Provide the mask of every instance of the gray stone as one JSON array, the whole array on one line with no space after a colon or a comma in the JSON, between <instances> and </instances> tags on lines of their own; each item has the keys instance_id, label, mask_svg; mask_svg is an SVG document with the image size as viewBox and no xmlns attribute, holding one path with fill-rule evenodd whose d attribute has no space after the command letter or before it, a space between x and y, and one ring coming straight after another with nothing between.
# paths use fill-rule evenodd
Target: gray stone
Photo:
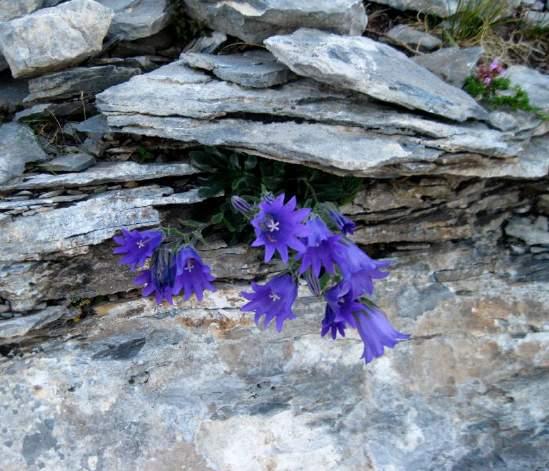
<instances>
[{"instance_id":1,"label":"gray stone","mask_svg":"<svg viewBox=\"0 0 549 471\"><path fill-rule=\"evenodd\" d=\"M408 10L439 16L445 18L455 13L460 2L460 0L376 0L376 3L390 6L396 9L405 11Z\"/></svg>"},{"instance_id":2,"label":"gray stone","mask_svg":"<svg viewBox=\"0 0 549 471\"><path fill-rule=\"evenodd\" d=\"M126 40L131 41L152 36L162 30L167 24L169 20L168 0L96 0L100 3L114 11L115 15L108 35L119 40Z\"/></svg>"},{"instance_id":3,"label":"gray stone","mask_svg":"<svg viewBox=\"0 0 549 471\"><path fill-rule=\"evenodd\" d=\"M11 181L8 185L0 186L0 191L11 191L17 189L34 189L41 188L74 187L107 183L134 181L141 181L160 178L192 175L199 172L187 163L157 164L139 164L135 162L102 162L85 171L72 174L55 175L43 174L26 176L19 180Z\"/></svg>"},{"instance_id":4,"label":"gray stone","mask_svg":"<svg viewBox=\"0 0 549 471\"><path fill-rule=\"evenodd\" d=\"M532 221L528 218L514 217L508 223L505 228L505 233L510 236L520 239L528 245L549 245L549 232L547 226L547 218L540 216L536 221Z\"/></svg>"},{"instance_id":5,"label":"gray stone","mask_svg":"<svg viewBox=\"0 0 549 471\"><path fill-rule=\"evenodd\" d=\"M255 0L232 2L221 0L184 0L190 15L206 23L214 30L220 31L239 38L247 42L259 45L265 39L273 35L290 33L301 27L317 28L342 34L361 35L366 28L367 18L362 0L317 0L313 2L309 0L295 0L291 1L267 0L259 2Z\"/></svg>"},{"instance_id":6,"label":"gray stone","mask_svg":"<svg viewBox=\"0 0 549 471\"><path fill-rule=\"evenodd\" d=\"M42 169L52 172L80 172L85 170L94 165L96 161L94 157L88 154L82 153L77 153L75 154L71 154L60 156L40 165Z\"/></svg>"},{"instance_id":7,"label":"gray stone","mask_svg":"<svg viewBox=\"0 0 549 471\"><path fill-rule=\"evenodd\" d=\"M417 259L401 257L390 278L379 284L379 300L398 329L414 334L411 341L402 343L368 366L360 364L361 342L354 332L333 342L320 337L318 331L325 306L306 294L296 305L297 320L289 321L282 332L258 330L249 314L241 314L239 292L248 286L240 282L222 284L200 304L178 301L177 306L156 306L151 300L135 299L94 305L92 315L70 328L52 331L37 351L2 361L0 368L5 427L0 431L6 465L15 469L83 469L139 469L172 470L174 462L191 470L221 470L294 469L298 458L299 469L335 471L376 470L417 470L442 469L542 469L549 458L544 438L549 404L545 389L548 340L543 308L549 302L543 282L513 283L489 272L471 279L433 283L433 275L441 270L454 269L465 254L451 251ZM254 453L242 453L242 442L253 448Z\"/></svg>"},{"instance_id":8,"label":"gray stone","mask_svg":"<svg viewBox=\"0 0 549 471\"><path fill-rule=\"evenodd\" d=\"M500 111L494 111L489 114L489 123L494 127L503 131L509 131L518 127L518 120L511 113Z\"/></svg>"},{"instance_id":9,"label":"gray stone","mask_svg":"<svg viewBox=\"0 0 549 471\"><path fill-rule=\"evenodd\" d=\"M0 126L0 184L4 183L24 173L26 163L45 161L48 157L39 144L36 137L31 129L24 125L16 123L9 123Z\"/></svg>"},{"instance_id":10,"label":"gray stone","mask_svg":"<svg viewBox=\"0 0 549 471\"><path fill-rule=\"evenodd\" d=\"M72 0L55 7L43 9L29 15L0 24L0 49L10 67L12 74L14 78L37 75L58 70L77 63L101 51L103 40L111 23L113 12L93 0Z\"/></svg>"},{"instance_id":11,"label":"gray stone","mask_svg":"<svg viewBox=\"0 0 549 471\"><path fill-rule=\"evenodd\" d=\"M59 208L29 216L15 219L4 223L0 232L0 243L2 247L0 261L11 261L36 260L47 254L56 253L75 254L85 252L92 246L111 238L122 227L135 228L159 225L159 212L153 206L196 203L204 200L195 189L179 194L174 194L174 190L168 187L149 186L130 189L105 192L92 197L87 200L78 202L65 208Z\"/></svg>"},{"instance_id":12,"label":"gray stone","mask_svg":"<svg viewBox=\"0 0 549 471\"><path fill-rule=\"evenodd\" d=\"M214 75L223 80L239 84L245 87L260 88L267 88L286 83L293 79L297 78L286 66L280 63L268 51L254 50L241 54L219 55L192 53L183 54L181 58L185 63L192 67L211 71Z\"/></svg>"},{"instance_id":13,"label":"gray stone","mask_svg":"<svg viewBox=\"0 0 549 471\"><path fill-rule=\"evenodd\" d=\"M17 337L22 337L28 335L31 331L46 327L48 325L58 320L67 314L67 310L64 306L55 307L51 306L37 313L15 318L5 321L0 321L0 344L17 341Z\"/></svg>"},{"instance_id":14,"label":"gray stone","mask_svg":"<svg viewBox=\"0 0 549 471\"><path fill-rule=\"evenodd\" d=\"M29 102L69 98L73 96L78 96L83 99L93 96L109 87L128 80L133 76L142 72L139 68L123 67L111 65L106 66L86 67L80 67L43 76L29 80L29 89L30 95L26 97L25 102Z\"/></svg>"},{"instance_id":15,"label":"gray stone","mask_svg":"<svg viewBox=\"0 0 549 471\"><path fill-rule=\"evenodd\" d=\"M487 113L468 95L463 91L445 83L426 69L416 64L400 52L387 45L377 42L365 37L344 37L308 29L302 29L290 35L271 37L265 41L267 48L282 62L299 75L307 76L323 82L363 93L379 100L395 103L410 109L417 109L458 121L464 121L470 118L485 118Z\"/></svg>"},{"instance_id":16,"label":"gray stone","mask_svg":"<svg viewBox=\"0 0 549 471\"><path fill-rule=\"evenodd\" d=\"M148 74L135 77L129 82L114 87L97 96L97 105L106 116L110 130L170 138L186 142L199 142L203 144L232 146L262 155L291 162L298 162L336 172L370 175L392 166L408 166L413 163L432 166L430 171L459 168L459 159L463 159L466 168L472 171L467 152L515 160L522 148L503 134L480 125L449 125L375 104L364 97L327 88L308 80L299 80L275 89L248 89L216 80L178 63L173 63ZM260 120L226 119L229 114L276 115L278 123L265 123ZM434 162L446 152L462 153L461 157L444 165L443 158L437 166ZM480 163L492 167L502 165L497 159L485 159ZM307 123L296 123L293 118L306 119ZM418 168L415 173L425 170Z\"/></svg>"},{"instance_id":17,"label":"gray stone","mask_svg":"<svg viewBox=\"0 0 549 471\"><path fill-rule=\"evenodd\" d=\"M511 81L513 85L518 85L527 92L532 105L541 108L542 110L549 111L549 75L540 73L536 70L520 65L514 65L507 68L506 75Z\"/></svg>"},{"instance_id":18,"label":"gray stone","mask_svg":"<svg viewBox=\"0 0 549 471\"><path fill-rule=\"evenodd\" d=\"M426 68L445 81L457 87L462 88L467 77L471 75L483 52L482 47L474 47L464 48L452 47L441 49L432 53L414 56L412 60L418 64Z\"/></svg>"},{"instance_id":19,"label":"gray stone","mask_svg":"<svg viewBox=\"0 0 549 471\"><path fill-rule=\"evenodd\" d=\"M425 50L430 51L442 46L442 41L438 38L428 33L420 31L402 23L390 29L384 36L391 42L397 45L404 45L415 50Z\"/></svg>"},{"instance_id":20,"label":"gray stone","mask_svg":"<svg viewBox=\"0 0 549 471\"><path fill-rule=\"evenodd\" d=\"M26 15L35 11L43 6L44 0L0 0L0 22L10 21L10 20Z\"/></svg>"}]
</instances>

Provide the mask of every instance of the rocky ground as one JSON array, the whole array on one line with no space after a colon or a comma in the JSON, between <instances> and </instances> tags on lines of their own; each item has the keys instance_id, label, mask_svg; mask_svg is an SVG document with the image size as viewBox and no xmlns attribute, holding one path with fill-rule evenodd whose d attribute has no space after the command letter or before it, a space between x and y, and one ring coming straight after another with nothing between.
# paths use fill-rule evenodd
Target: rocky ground
<instances>
[{"instance_id":1,"label":"rocky ground","mask_svg":"<svg viewBox=\"0 0 549 471\"><path fill-rule=\"evenodd\" d=\"M549 352L549 127L540 114L485 108L461 89L485 51L479 46L459 47L409 24L396 24L382 33L368 21L381 11L395 19L423 12L446 17L455 13L458 1L385 0L366 5L360 0L225 1L109 0L0 0L0 173L0 446L0 470L377 470L540 470L548 468ZM122 228L151 228L222 203L222 195L206 199L200 191L200 170L191 164L188 150L211 146L362 179L359 193L343 210L359 224L354 239L374 256L395 260L390 278L378 284L377 299L397 327L413 337L366 367L359 359L362 345L357 335L333 342L318 335L323 306L304 289L291 330L261 332L240 309L239 291L276 268L262 263L258 251L211 236L201 249L218 279L218 289L204 300L158 306L138 295L129 272L116 264L111 237ZM539 64L509 64L507 75L527 91L533 104L541 111L549 112L549 77ZM547 2L512 1L508 15L519 10L534 23L547 13Z\"/></svg>"}]
</instances>

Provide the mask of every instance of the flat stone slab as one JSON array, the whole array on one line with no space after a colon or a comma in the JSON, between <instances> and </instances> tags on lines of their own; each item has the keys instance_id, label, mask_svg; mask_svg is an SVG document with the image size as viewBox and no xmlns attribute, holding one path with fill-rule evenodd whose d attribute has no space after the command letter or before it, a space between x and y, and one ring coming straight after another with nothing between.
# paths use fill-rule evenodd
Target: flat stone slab
<instances>
[{"instance_id":1,"label":"flat stone slab","mask_svg":"<svg viewBox=\"0 0 549 471\"><path fill-rule=\"evenodd\" d=\"M0 49L10 67L13 77L33 76L61 69L79 62L101 51L103 40L110 26L113 15L112 9L107 8L93 0L72 0L55 7L42 9L32 14L0 24Z\"/></svg>"},{"instance_id":2,"label":"flat stone slab","mask_svg":"<svg viewBox=\"0 0 549 471\"><path fill-rule=\"evenodd\" d=\"M223 80L235 83L245 87L258 88L267 88L283 84L297 78L285 65L278 62L272 54L266 51L258 50L254 50L239 54L221 55L194 53L187 53L182 55L181 58L185 63L192 67L206 70L211 72L217 77Z\"/></svg>"},{"instance_id":3,"label":"flat stone slab","mask_svg":"<svg viewBox=\"0 0 549 471\"><path fill-rule=\"evenodd\" d=\"M431 53L414 56L412 60L418 64L426 68L445 81L456 87L462 88L467 77L471 75L483 52L482 47L474 47L466 48L452 47L450 48L443 48L437 51Z\"/></svg>"},{"instance_id":4,"label":"flat stone slab","mask_svg":"<svg viewBox=\"0 0 549 471\"><path fill-rule=\"evenodd\" d=\"M234 1L218 0L183 0L190 15L195 18L208 24L211 29L229 34L250 43L259 45L265 39L276 34L284 34L295 31L301 27L317 28L341 34L361 35L367 26L367 16L362 0L265 0L261 1L253 0Z\"/></svg>"},{"instance_id":5,"label":"flat stone slab","mask_svg":"<svg viewBox=\"0 0 549 471\"><path fill-rule=\"evenodd\" d=\"M32 314L7 320L0 321L0 344L17 341L18 338L25 336L34 330L37 330L46 326L60 319L68 310L62 306L51 306L37 313Z\"/></svg>"},{"instance_id":6,"label":"flat stone slab","mask_svg":"<svg viewBox=\"0 0 549 471\"><path fill-rule=\"evenodd\" d=\"M233 147L263 156L295 163L301 163L336 173L368 176L380 172L390 172L392 167L404 166L412 174L425 170L418 162L433 169L458 168L463 160L467 169L474 171L479 166L470 166L464 154L473 153L490 167L507 160L515 160L522 147L513 138L479 123L455 125L435 121L373 102L364 95L331 88L310 80L302 79L271 89L252 89L221 81L176 62L148 74L137 76L98 95L97 104L112 131L163 137L181 141ZM452 162L449 158L436 164L431 162L446 153L461 154ZM275 124L253 119L253 115L273 116ZM227 119L233 114L249 114L251 119ZM299 124L296 119L308 121Z\"/></svg>"},{"instance_id":7,"label":"flat stone slab","mask_svg":"<svg viewBox=\"0 0 549 471\"><path fill-rule=\"evenodd\" d=\"M519 65L513 65L506 70L506 75L511 81L513 85L518 85L524 89L528 94L531 104L544 110L549 111L549 75L537 71L528 67Z\"/></svg>"},{"instance_id":8,"label":"flat stone slab","mask_svg":"<svg viewBox=\"0 0 549 471\"><path fill-rule=\"evenodd\" d=\"M386 33L386 37L392 42L397 45L404 45L414 49L430 51L439 47L442 45L442 41L438 38L428 33L420 31L402 23L392 28Z\"/></svg>"},{"instance_id":9,"label":"flat stone slab","mask_svg":"<svg viewBox=\"0 0 549 471\"><path fill-rule=\"evenodd\" d=\"M456 12L460 0L376 0L376 3L385 5L404 11L415 11L439 16L444 18L449 16Z\"/></svg>"},{"instance_id":10,"label":"flat stone slab","mask_svg":"<svg viewBox=\"0 0 549 471\"><path fill-rule=\"evenodd\" d=\"M9 123L0 126L0 184L1 184L24 173L26 163L31 162L40 162L48 159L48 155L44 151L39 144L36 136L30 128L25 125L17 123Z\"/></svg>"},{"instance_id":11,"label":"flat stone slab","mask_svg":"<svg viewBox=\"0 0 549 471\"><path fill-rule=\"evenodd\" d=\"M95 157L85 153L78 153L74 154L70 154L58 157L51 160L40 165L40 167L47 171L56 172L80 172L85 170L92 166L96 163Z\"/></svg>"},{"instance_id":12,"label":"flat stone slab","mask_svg":"<svg viewBox=\"0 0 549 471\"><path fill-rule=\"evenodd\" d=\"M66 187L75 187L89 185L97 185L105 183L110 183L134 181L191 175L199 172L195 168L186 163L160 164L139 164L135 162L102 162L82 172L61 175L41 174L23 177L19 180L13 180L7 185L0 186L0 192L11 191L17 189L57 188Z\"/></svg>"},{"instance_id":13,"label":"flat stone slab","mask_svg":"<svg viewBox=\"0 0 549 471\"><path fill-rule=\"evenodd\" d=\"M31 102L41 100L61 99L83 95L85 97L92 96L114 85L127 81L133 76L141 73L141 69L134 67L128 67L112 65L104 65L106 66L83 67L79 67L43 76L29 80L29 90L30 94L26 97L25 102Z\"/></svg>"},{"instance_id":14,"label":"flat stone slab","mask_svg":"<svg viewBox=\"0 0 549 471\"><path fill-rule=\"evenodd\" d=\"M161 31L167 24L169 20L169 9L168 0L96 0L101 4L112 9L115 13L109 32L109 36L121 40L131 41L151 36Z\"/></svg>"},{"instance_id":15,"label":"flat stone slab","mask_svg":"<svg viewBox=\"0 0 549 471\"><path fill-rule=\"evenodd\" d=\"M416 109L458 121L464 121L470 118L485 118L488 114L465 92L446 83L426 69L415 63L402 53L389 46L364 37L345 37L309 29L302 29L290 35L271 37L265 41L267 48L282 62L299 75L306 76L331 85L357 91L382 101L394 103L410 109Z\"/></svg>"},{"instance_id":16,"label":"flat stone slab","mask_svg":"<svg viewBox=\"0 0 549 471\"><path fill-rule=\"evenodd\" d=\"M182 205L197 203L204 200L197 189L175 194L171 187L148 186L136 188L104 192L64 208L59 208L29 216L16 218L3 224L0 233L0 261L38 260L45 254L57 252L68 253L72 251L87 250L88 246L98 244L110 238L121 228L135 228L160 225L160 216L155 206L178 204Z\"/></svg>"}]
</instances>

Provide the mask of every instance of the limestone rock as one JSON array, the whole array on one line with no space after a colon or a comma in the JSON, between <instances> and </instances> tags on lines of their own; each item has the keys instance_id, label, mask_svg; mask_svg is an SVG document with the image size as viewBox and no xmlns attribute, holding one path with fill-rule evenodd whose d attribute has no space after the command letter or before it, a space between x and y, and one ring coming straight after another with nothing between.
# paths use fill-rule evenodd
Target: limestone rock
<instances>
[{"instance_id":1,"label":"limestone rock","mask_svg":"<svg viewBox=\"0 0 549 471\"><path fill-rule=\"evenodd\" d=\"M5 22L26 15L35 11L43 6L44 0L0 0L0 22Z\"/></svg>"},{"instance_id":2,"label":"limestone rock","mask_svg":"<svg viewBox=\"0 0 549 471\"><path fill-rule=\"evenodd\" d=\"M103 40L110 26L113 14L112 10L101 5L93 0L72 0L55 7L42 9L32 14L0 24L0 49L10 67L12 74L15 78L36 75L61 69L68 66L73 65L101 51ZM27 51L24 55L21 51Z\"/></svg>"},{"instance_id":3,"label":"limestone rock","mask_svg":"<svg viewBox=\"0 0 549 471\"><path fill-rule=\"evenodd\" d=\"M332 172L367 176L398 167L414 172L412 162L416 167L416 173L426 170L419 165L430 165L430 171L459 168L455 161L446 166L440 161L435 163L445 152L462 153L462 159L468 163L467 152L489 156L515 160L522 148L501 133L479 124L461 125L449 125L373 103L364 96L326 87L309 80L298 80L274 89L250 89L219 81L177 62L161 68L151 73L135 77L128 82L111 88L97 96L97 105L106 116L110 130L161 137L204 144L229 146L261 155L286 161L303 163ZM259 120L229 119L225 117L239 113L276 116L278 122L266 123ZM497 159L484 159L488 167L501 165ZM306 123L296 123L295 118L306 119ZM467 163L465 167L472 171L476 168Z\"/></svg>"},{"instance_id":4,"label":"limestone rock","mask_svg":"<svg viewBox=\"0 0 549 471\"><path fill-rule=\"evenodd\" d=\"M168 0L96 0L100 3L113 10L115 14L109 32L109 36L121 40L131 41L152 36L162 30L167 24L169 20Z\"/></svg>"},{"instance_id":5,"label":"limestone rock","mask_svg":"<svg viewBox=\"0 0 549 471\"><path fill-rule=\"evenodd\" d=\"M84 201L78 202L65 208L60 208L26 217L16 218L10 222L4 223L0 232L0 242L3 249L0 255L0 261L16 261L40 259L43 255L57 252L78 253L92 245L96 245L110 238L122 227L133 228L159 225L159 213L153 206L197 203L205 199L198 195L198 189L176 195L170 187L149 186L132 189L108 191Z\"/></svg>"},{"instance_id":6,"label":"limestone rock","mask_svg":"<svg viewBox=\"0 0 549 471\"><path fill-rule=\"evenodd\" d=\"M404 45L416 50L425 50L430 51L439 47L442 45L442 41L438 38L428 33L420 31L402 23L390 29L386 34L386 38L391 42L397 45Z\"/></svg>"},{"instance_id":7,"label":"limestone rock","mask_svg":"<svg viewBox=\"0 0 549 471\"><path fill-rule=\"evenodd\" d=\"M528 94L531 104L544 110L549 111L549 75L541 73L536 70L520 65L514 65L508 68L505 75L510 79L512 84L518 85L525 90Z\"/></svg>"},{"instance_id":8,"label":"limestone rock","mask_svg":"<svg viewBox=\"0 0 549 471\"><path fill-rule=\"evenodd\" d=\"M404 11L408 10L430 14L445 18L455 13L459 4L459 0L378 0L375 2L385 5Z\"/></svg>"},{"instance_id":9,"label":"limestone rock","mask_svg":"<svg viewBox=\"0 0 549 471\"><path fill-rule=\"evenodd\" d=\"M542 469L549 456L543 435L549 408L547 395L543 393L546 380L547 336L543 308L549 301L542 282L512 283L488 272L471 280L432 281L439 271L456 269L464 254L455 252L401 260L379 293L379 301L399 330L410 332L414 337L365 368L359 361L362 345L355 333L333 342L318 336L323 304L306 296L296 306L297 318L280 333L256 328L249 314L240 313L242 283L222 285L201 304L181 303L176 306L156 306L148 299L95 305L96 314L41 341L39 351L18 354L0 365L2 399L11 406L5 408L1 436L4 464L12 468L91 469L99 462L104 469L130 468L169 471L175 462L193 470L220 469L256 470L267 466L293 470L298 459L301 468L346 471L361 469L433 469L433 458L441 469ZM254 448L254 453L242 453L243 442ZM35 403L36 410L24 406Z\"/></svg>"},{"instance_id":10,"label":"limestone rock","mask_svg":"<svg viewBox=\"0 0 549 471\"><path fill-rule=\"evenodd\" d=\"M532 221L527 218L516 217L510 220L505 229L506 234L522 240L529 245L544 245L549 246L549 235L548 222L547 218L543 216L539 216L536 221Z\"/></svg>"},{"instance_id":11,"label":"limestone rock","mask_svg":"<svg viewBox=\"0 0 549 471\"><path fill-rule=\"evenodd\" d=\"M462 88L467 77L471 75L483 52L482 47L474 47L466 48L453 47L449 48L443 48L432 53L419 55L412 58L416 63L426 68L442 79L458 88Z\"/></svg>"},{"instance_id":12,"label":"limestone rock","mask_svg":"<svg viewBox=\"0 0 549 471\"><path fill-rule=\"evenodd\" d=\"M44 327L56 321L67 314L67 309L63 306L57 307L49 307L37 313L0 322L0 344L17 341L17 337L23 337L33 330L36 330Z\"/></svg>"},{"instance_id":13,"label":"limestone rock","mask_svg":"<svg viewBox=\"0 0 549 471\"><path fill-rule=\"evenodd\" d=\"M193 53L182 54L181 59L191 67L202 69L210 71L219 78L226 81L236 83L244 87L259 88L268 88L286 83L293 79L297 78L286 66L280 63L268 51L254 50L240 54L220 55Z\"/></svg>"},{"instance_id":14,"label":"limestone rock","mask_svg":"<svg viewBox=\"0 0 549 471\"><path fill-rule=\"evenodd\" d=\"M302 29L290 35L271 37L265 41L267 48L282 62L299 75L305 76L343 88L351 89L368 95L379 100L394 103L412 109L417 109L459 121L464 121L470 118L484 118L487 114L473 99L463 91L445 83L426 69L416 64L400 52L387 45L377 42L365 37L344 37L309 29Z\"/></svg>"},{"instance_id":15,"label":"limestone rock","mask_svg":"<svg viewBox=\"0 0 549 471\"><path fill-rule=\"evenodd\" d=\"M39 166L43 169L52 172L80 172L85 170L94 165L96 161L94 157L88 154L82 153L78 153L74 154L69 154L58 157L51 160Z\"/></svg>"},{"instance_id":16,"label":"limestone rock","mask_svg":"<svg viewBox=\"0 0 549 471\"><path fill-rule=\"evenodd\" d=\"M128 80L133 76L142 72L139 68L110 65L105 66L85 67L79 67L43 76L29 80L29 95L24 101L29 102L68 98L74 96L85 97L92 96L104 90L109 87Z\"/></svg>"},{"instance_id":17,"label":"limestone rock","mask_svg":"<svg viewBox=\"0 0 549 471\"><path fill-rule=\"evenodd\" d=\"M87 185L96 185L107 183L150 180L159 178L192 175L198 171L187 163L159 164L141 164L131 162L102 162L85 171L73 174L53 175L47 174L29 175L17 180L13 180L6 185L0 187L0 191L6 191L43 188L77 187Z\"/></svg>"},{"instance_id":18,"label":"limestone rock","mask_svg":"<svg viewBox=\"0 0 549 471\"><path fill-rule=\"evenodd\" d=\"M259 2L252 0L233 2L222 0L184 0L190 14L197 19L204 21L214 30L223 32L253 44L260 44L265 39L275 34L283 34L292 32L301 27L317 28L343 34L360 35L366 29L367 17L362 0L317 0L313 2L306 0L281 1L277 0L267 0Z\"/></svg>"},{"instance_id":19,"label":"limestone rock","mask_svg":"<svg viewBox=\"0 0 549 471\"><path fill-rule=\"evenodd\" d=\"M0 184L4 183L15 177L21 175L24 171L26 162L38 162L46 160L48 157L39 144L36 137L31 129L24 125L16 123L9 123L0 126Z\"/></svg>"}]
</instances>

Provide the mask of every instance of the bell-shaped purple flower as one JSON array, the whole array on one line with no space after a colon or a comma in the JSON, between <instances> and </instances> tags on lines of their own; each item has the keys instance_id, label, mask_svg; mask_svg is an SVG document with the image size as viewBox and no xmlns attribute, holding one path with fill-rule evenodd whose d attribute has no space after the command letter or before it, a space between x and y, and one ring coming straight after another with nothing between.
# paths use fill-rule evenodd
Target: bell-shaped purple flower
<instances>
[{"instance_id":1,"label":"bell-shaped purple flower","mask_svg":"<svg viewBox=\"0 0 549 471\"><path fill-rule=\"evenodd\" d=\"M231 202L232 206L235 210L243 215L248 218L252 216L254 212L254 207L243 198L235 195L231 197Z\"/></svg>"},{"instance_id":2,"label":"bell-shaped purple flower","mask_svg":"<svg viewBox=\"0 0 549 471\"><path fill-rule=\"evenodd\" d=\"M134 282L139 285L143 285L142 295L145 296L155 295L157 304L161 304L164 300L173 305L173 296L179 294L175 287L176 271L176 262L175 257L171 249L166 246L161 246L152 256L150 268L142 271L135 279Z\"/></svg>"},{"instance_id":3,"label":"bell-shaped purple flower","mask_svg":"<svg viewBox=\"0 0 549 471\"><path fill-rule=\"evenodd\" d=\"M245 312L255 312L255 321L258 326L260 319L264 315L264 326L267 327L274 318L277 331L281 332L284 322L288 319L295 319L295 315L292 310L292 306L297 296L297 285L290 275L280 275L272 279L264 285L252 284L253 293L243 292L240 294L250 302L241 307L241 310Z\"/></svg>"},{"instance_id":4,"label":"bell-shaped purple flower","mask_svg":"<svg viewBox=\"0 0 549 471\"><path fill-rule=\"evenodd\" d=\"M363 357L366 363L384 354L384 347L393 348L399 341L408 339L409 335L397 331L382 312L375 307L362 304L355 296L350 282L343 280L328 291L325 296L327 303L326 314L322 324L321 335L324 335L331 330L334 340L338 332L344 336L344 329L348 326L356 328L364 344Z\"/></svg>"},{"instance_id":5,"label":"bell-shaped purple flower","mask_svg":"<svg viewBox=\"0 0 549 471\"><path fill-rule=\"evenodd\" d=\"M335 253L336 259L344 279L348 280L351 283L352 289L357 297L365 293L372 295L373 291L373 280L387 277L388 273L381 270L392 263L389 261L381 261L370 258L367 254L354 244L348 241L345 241L341 243L342 249Z\"/></svg>"},{"instance_id":6,"label":"bell-shaped purple flower","mask_svg":"<svg viewBox=\"0 0 549 471\"><path fill-rule=\"evenodd\" d=\"M363 305L357 300L352 288L352 284L348 280L343 280L327 291L325 295L325 299L329 307L333 312L333 322L343 322L345 327L348 325L356 329L356 314L360 312L363 308Z\"/></svg>"},{"instance_id":7,"label":"bell-shaped purple flower","mask_svg":"<svg viewBox=\"0 0 549 471\"><path fill-rule=\"evenodd\" d=\"M191 247L185 247L176 254L176 276L174 290L178 293L183 288L184 300L188 300L194 293L199 300L203 300L203 293L206 289L212 291L217 290L211 283L215 278L211 273L209 265L204 264L198 253Z\"/></svg>"},{"instance_id":8,"label":"bell-shaped purple flower","mask_svg":"<svg viewBox=\"0 0 549 471\"><path fill-rule=\"evenodd\" d=\"M323 337L329 332L331 331L331 336L334 341L337 337L338 332L340 336L345 337L345 329L347 326L344 321L336 321L336 313L329 304L327 304L324 319L322 320L321 335Z\"/></svg>"},{"instance_id":9,"label":"bell-shaped purple flower","mask_svg":"<svg viewBox=\"0 0 549 471\"><path fill-rule=\"evenodd\" d=\"M265 246L265 262L269 262L272 258L275 252L278 251L283 261L288 263L288 247L300 252L304 251L305 247L299 239L308 236L307 227L302 223L310 213L310 209L306 208L302 209L296 209L296 200L294 196L284 205L284 193L275 198L264 198L259 205L259 213L252 219L251 223L255 230L256 238L252 243L253 247Z\"/></svg>"},{"instance_id":10,"label":"bell-shaped purple flower","mask_svg":"<svg viewBox=\"0 0 549 471\"><path fill-rule=\"evenodd\" d=\"M156 249L162 242L164 236L162 232L153 230L147 231L142 231L122 229L122 234L114 237L114 241L120 246L113 250L114 254L124 254L119 263L129 265L132 270L142 267L145 263L146 259L150 257Z\"/></svg>"},{"instance_id":11,"label":"bell-shaped purple flower","mask_svg":"<svg viewBox=\"0 0 549 471\"><path fill-rule=\"evenodd\" d=\"M311 267L312 273L314 276L318 277L322 268L329 273L334 273L334 263L337 263L337 254L343 249L339 235L333 235L324 222L320 217L314 217L306 223L308 233L305 251L299 254L297 258L301 260L301 265L298 273L302 274Z\"/></svg>"},{"instance_id":12,"label":"bell-shaped purple flower","mask_svg":"<svg viewBox=\"0 0 549 471\"><path fill-rule=\"evenodd\" d=\"M374 307L364 306L363 312L358 316L357 329L364 344L364 349L362 357L367 363L378 357L382 356L384 352L384 347L392 348L400 341L409 339L410 335L399 332L392 325L383 312Z\"/></svg>"},{"instance_id":13,"label":"bell-shaped purple flower","mask_svg":"<svg viewBox=\"0 0 549 471\"><path fill-rule=\"evenodd\" d=\"M345 216L340 212L331 208L327 213L332 221L341 232L345 235L353 234L356 228L356 224L349 218Z\"/></svg>"}]
</instances>

